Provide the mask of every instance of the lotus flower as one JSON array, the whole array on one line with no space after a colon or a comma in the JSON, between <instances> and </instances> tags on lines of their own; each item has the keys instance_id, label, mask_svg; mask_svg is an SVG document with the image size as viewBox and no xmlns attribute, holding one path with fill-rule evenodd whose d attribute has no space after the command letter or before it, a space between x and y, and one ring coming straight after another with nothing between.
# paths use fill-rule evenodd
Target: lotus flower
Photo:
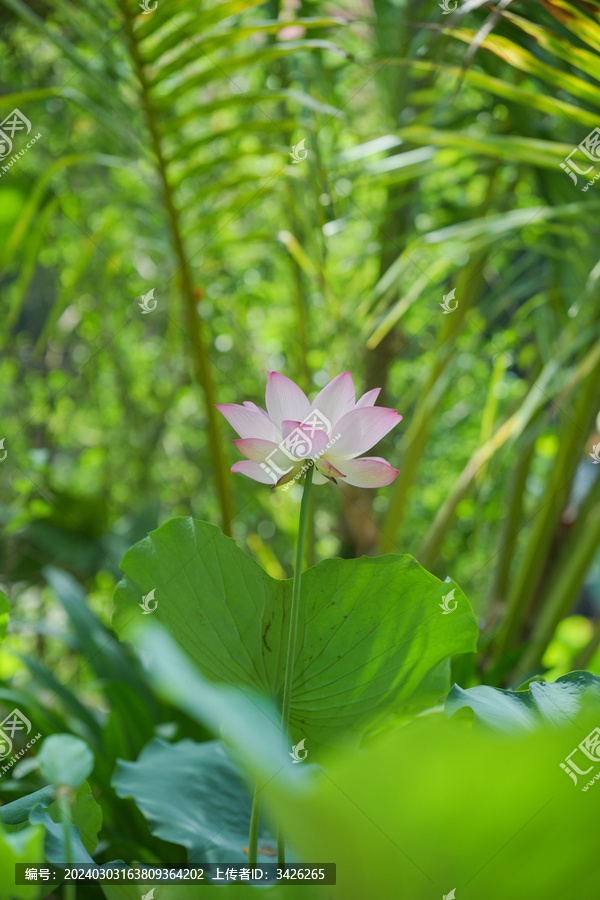
<instances>
[{"instance_id":1,"label":"lotus flower","mask_svg":"<svg viewBox=\"0 0 600 900\"><path fill-rule=\"evenodd\" d=\"M235 463L230 471L242 473L256 481L274 486L283 485L298 479L314 460L313 482L319 484L338 479L355 486L375 488L391 483L399 472L381 457L359 457L382 439L403 418L395 410L374 405L381 388L370 390L356 402L353 379L349 371L338 375L319 392L311 404L300 387L283 374L269 370L266 391L266 412L253 402L244 401L243 405L223 404L216 406L241 437L233 442L246 459Z\"/></svg>"}]
</instances>

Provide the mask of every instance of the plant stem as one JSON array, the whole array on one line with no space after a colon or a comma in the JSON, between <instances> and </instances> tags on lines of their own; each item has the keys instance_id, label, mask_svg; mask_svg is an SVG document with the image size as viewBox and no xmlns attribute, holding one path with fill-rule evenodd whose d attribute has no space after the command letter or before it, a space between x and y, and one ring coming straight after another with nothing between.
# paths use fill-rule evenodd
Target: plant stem
<instances>
[{"instance_id":1,"label":"plant stem","mask_svg":"<svg viewBox=\"0 0 600 900\"><path fill-rule=\"evenodd\" d=\"M69 788L59 787L57 793L57 797L61 823L62 823L64 836L65 862L66 868L70 868L72 864L72 856L71 833L70 829L71 821L69 801L67 792ZM76 886L73 884L64 884L64 896L65 900L76 900Z\"/></svg>"},{"instance_id":2,"label":"plant stem","mask_svg":"<svg viewBox=\"0 0 600 900\"><path fill-rule=\"evenodd\" d=\"M251 869L257 866L257 854L260 814L261 803L258 780L255 785L249 832L248 859L248 864Z\"/></svg>"},{"instance_id":3,"label":"plant stem","mask_svg":"<svg viewBox=\"0 0 600 900\"><path fill-rule=\"evenodd\" d=\"M178 266L179 284L184 304L185 319L187 330L180 329L189 341L190 358L194 373L204 395L209 443L213 458L214 472L220 505L223 532L231 537L231 520L233 516L233 506L230 488L229 468L220 430L219 415L215 407L215 388L206 348L207 338L202 320L198 314L191 267L181 228L180 218L168 172L168 167L146 67L141 53L133 24L134 15L128 12L127 4L121 0L126 33L135 70L139 83L141 102L146 121L162 189L164 205Z\"/></svg>"},{"instance_id":4,"label":"plant stem","mask_svg":"<svg viewBox=\"0 0 600 900\"><path fill-rule=\"evenodd\" d=\"M285 835L282 827L280 823L278 827L277 838L277 863L280 868L285 866Z\"/></svg>"},{"instance_id":5,"label":"plant stem","mask_svg":"<svg viewBox=\"0 0 600 900\"><path fill-rule=\"evenodd\" d=\"M587 515L581 513L551 572L551 576L548 580L547 593L528 646L519 664L519 669L528 672L541 665L541 661L560 621L567 616L573 607L600 544L600 506L597 501L600 490L600 480L597 480L592 490L596 503L592 505Z\"/></svg>"},{"instance_id":6,"label":"plant stem","mask_svg":"<svg viewBox=\"0 0 600 900\"><path fill-rule=\"evenodd\" d=\"M295 657L297 628L300 602L301 579L304 555L304 548L307 517L314 466L312 460L306 475L300 511L293 584L286 666L282 707L282 731L286 734L289 724L292 680Z\"/></svg>"},{"instance_id":7,"label":"plant stem","mask_svg":"<svg viewBox=\"0 0 600 900\"><path fill-rule=\"evenodd\" d=\"M306 475L300 511L293 582L288 644L282 707L282 733L285 741L287 736L290 714L293 673L296 651L296 645L300 600L301 582L304 554L304 548L308 510L314 467L312 460ZM278 865L285 866L285 838L280 825L278 832Z\"/></svg>"},{"instance_id":8,"label":"plant stem","mask_svg":"<svg viewBox=\"0 0 600 900\"><path fill-rule=\"evenodd\" d=\"M527 545L520 569L513 578L512 588L507 600L506 618L495 643L496 660L520 645L528 636L527 631L528 621L535 617L536 621L547 618L547 597L544 593L544 575L549 569L553 537L559 528L561 515L567 504L571 487L581 456L581 434L588 435L592 430L599 398L598 381L600 377L600 359L595 359L593 365L580 385L570 415L562 414L563 425L559 434L560 438L556 455L546 483L544 496L527 541ZM541 646L539 642L540 626L536 623L535 630L538 656ZM525 661L530 665L535 655L530 648L525 655ZM556 596L556 582L550 593ZM540 604L542 609L536 609L536 599Z\"/></svg>"}]
</instances>

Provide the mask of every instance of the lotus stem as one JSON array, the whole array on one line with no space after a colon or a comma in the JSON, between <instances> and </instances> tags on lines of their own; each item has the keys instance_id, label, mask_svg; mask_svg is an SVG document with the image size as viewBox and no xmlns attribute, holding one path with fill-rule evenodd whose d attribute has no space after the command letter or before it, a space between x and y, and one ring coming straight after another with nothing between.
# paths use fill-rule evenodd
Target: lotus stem
<instances>
[{"instance_id":1,"label":"lotus stem","mask_svg":"<svg viewBox=\"0 0 600 900\"><path fill-rule=\"evenodd\" d=\"M258 781L255 784L255 786L250 823L248 853L248 864L251 869L256 867L257 863L259 827L261 802Z\"/></svg>"},{"instance_id":2,"label":"lotus stem","mask_svg":"<svg viewBox=\"0 0 600 900\"><path fill-rule=\"evenodd\" d=\"M300 602L301 580L304 556L304 548L309 504L314 468L314 464L311 460L305 479L300 511L292 594L287 655L282 706L282 733L286 741L289 727L293 673L296 651L297 631ZM282 828L278 828L278 866L285 866L285 839Z\"/></svg>"},{"instance_id":3,"label":"lotus stem","mask_svg":"<svg viewBox=\"0 0 600 900\"><path fill-rule=\"evenodd\" d=\"M57 790L57 794L56 798L59 811L59 815L63 829L64 840L65 862L66 868L70 868L72 864L71 822L69 795L69 788L65 786L60 786ZM64 896L65 900L75 900L76 896L76 884L64 884Z\"/></svg>"}]
</instances>

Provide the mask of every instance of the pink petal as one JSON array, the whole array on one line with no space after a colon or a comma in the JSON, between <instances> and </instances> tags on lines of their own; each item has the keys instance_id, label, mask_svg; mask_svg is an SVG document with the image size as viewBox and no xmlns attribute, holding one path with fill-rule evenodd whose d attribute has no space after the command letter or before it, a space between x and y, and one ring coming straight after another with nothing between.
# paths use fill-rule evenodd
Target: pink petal
<instances>
[{"instance_id":1,"label":"pink petal","mask_svg":"<svg viewBox=\"0 0 600 900\"><path fill-rule=\"evenodd\" d=\"M260 413L264 417L271 421L266 411L264 410L256 404L251 401L243 401L243 406L249 409L252 409Z\"/></svg>"},{"instance_id":2,"label":"pink petal","mask_svg":"<svg viewBox=\"0 0 600 900\"><path fill-rule=\"evenodd\" d=\"M348 412L335 424L335 431L340 433L340 437L327 453L327 458L334 462L340 459L351 459L357 457L372 447L394 427L403 418L395 410L382 407L363 407Z\"/></svg>"},{"instance_id":3,"label":"pink petal","mask_svg":"<svg viewBox=\"0 0 600 900\"><path fill-rule=\"evenodd\" d=\"M299 386L286 376L280 373L269 371L266 392L266 405L270 418L277 426L281 426L283 419L303 421L310 411L310 405L306 396Z\"/></svg>"},{"instance_id":4,"label":"pink petal","mask_svg":"<svg viewBox=\"0 0 600 900\"><path fill-rule=\"evenodd\" d=\"M317 395L311 405L311 411L317 411L329 421L330 425L328 430L329 434L331 429L343 415L355 407L355 390L353 380L350 372L343 372L330 381Z\"/></svg>"},{"instance_id":5,"label":"pink petal","mask_svg":"<svg viewBox=\"0 0 600 900\"><path fill-rule=\"evenodd\" d=\"M373 488L389 485L396 478L399 470L395 469L384 459L377 457L364 457L359 459L348 459L337 463L346 476L345 483L360 487Z\"/></svg>"},{"instance_id":6,"label":"pink petal","mask_svg":"<svg viewBox=\"0 0 600 900\"><path fill-rule=\"evenodd\" d=\"M274 484L273 478L257 463L249 460L242 460L233 464L231 468L232 473L241 473L254 480L266 484Z\"/></svg>"},{"instance_id":7,"label":"pink petal","mask_svg":"<svg viewBox=\"0 0 600 900\"><path fill-rule=\"evenodd\" d=\"M255 410L249 407L236 404L220 404L215 407L224 415L227 420L242 438L248 438L253 437L273 441L277 443L282 439L277 427L260 411Z\"/></svg>"},{"instance_id":8,"label":"pink petal","mask_svg":"<svg viewBox=\"0 0 600 900\"><path fill-rule=\"evenodd\" d=\"M296 459L290 460L289 455L282 450L279 443L252 438L234 440L234 444L240 452L254 462L258 463L267 474L271 483L274 484L293 469L296 464Z\"/></svg>"},{"instance_id":9,"label":"pink petal","mask_svg":"<svg viewBox=\"0 0 600 900\"><path fill-rule=\"evenodd\" d=\"M324 451L328 443L328 437L326 433L305 423L285 419L282 423L283 444L286 452L298 459L306 459L313 458Z\"/></svg>"},{"instance_id":10,"label":"pink petal","mask_svg":"<svg viewBox=\"0 0 600 900\"><path fill-rule=\"evenodd\" d=\"M260 463L265 461L268 455L279 449L279 444L274 442L256 438L244 438L234 440L233 443L242 454L249 459L255 462Z\"/></svg>"},{"instance_id":11,"label":"pink petal","mask_svg":"<svg viewBox=\"0 0 600 900\"><path fill-rule=\"evenodd\" d=\"M356 404L356 408L370 407L374 405L376 401L381 390L381 388L376 388L367 392L358 400Z\"/></svg>"}]
</instances>

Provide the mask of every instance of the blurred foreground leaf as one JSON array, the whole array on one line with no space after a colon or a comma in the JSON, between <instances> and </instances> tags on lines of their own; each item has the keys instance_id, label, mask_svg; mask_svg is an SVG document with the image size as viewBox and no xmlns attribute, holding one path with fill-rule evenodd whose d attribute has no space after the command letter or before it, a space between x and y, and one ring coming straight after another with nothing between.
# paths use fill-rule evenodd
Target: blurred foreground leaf
<instances>
[{"instance_id":1,"label":"blurred foreground leaf","mask_svg":"<svg viewBox=\"0 0 600 900\"><path fill-rule=\"evenodd\" d=\"M323 893L323 887L312 889L308 887L297 885L265 887L256 888L244 883L236 883L228 885L210 886L203 886L201 897L209 900L212 890L214 900L319 900L325 900ZM130 885L111 885L104 883L100 884L107 900L140 900L140 890L145 890L143 895L151 890L152 884L139 883ZM156 900L183 900L198 900L198 887L193 885L162 884L154 889L161 892L156 896Z\"/></svg>"},{"instance_id":2,"label":"blurred foreground leaf","mask_svg":"<svg viewBox=\"0 0 600 900\"><path fill-rule=\"evenodd\" d=\"M310 789L297 790L276 776L266 787L272 806L285 821L286 833L305 859L337 862L337 884L329 896L343 900L361 900L365 897L405 897L418 900L440 897L455 889L457 900L504 900L508 897L573 900L596 895L597 873L591 862L596 855L600 786L595 783L584 796L559 765L600 719L598 704L593 717L557 730L541 727L538 731L511 737L463 728L460 722L427 717L388 734L367 752L348 754L331 760ZM600 772L600 759L593 770Z\"/></svg>"},{"instance_id":3,"label":"blurred foreground leaf","mask_svg":"<svg viewBox=\"0 0 600 900\"><path fill-rule=\"evenodd\" d=\"M44 851L44 829L39 826L30 826L14 834L6 834L0 823L0 897L5 898L23 898L23 900L33 900L40 895L40 889L37 885L15 886L14 881L15 863L29 863L33 865L41 865L45 862Z\"/></svg>"},{"instance_id":4,"label":"blurred foreground leaf","mask_svg":"<svg viewBox=\"0 0 600 900\"><path fill-rule=\"evenodd\" d=\"M503 900L510 896L544 900L550 897L572 900L594 895L596 874L589 861L594 858L600 786L574 782L560 766L600 723L600 704L592 698L573 719L550 727L540 716L537 730L508 734L467 727L459 716L448 721L443 715L421 717L374 740L366 750L338 752L320 765L293 765L278 739L276 725L250 694L208 683L190 664L169 635L156 625L138 630L140 650L151 659L151 676L158 691L216 732L221 730L250 779L257 779L267 809L282 821L287 837L301 859L337 863L337 886L321 889L327 897L354 900L373 897L425 900L456 890L458 900ZM600 761L588 759L592 770L585 778L600 772Z\"/></svg>"}]
</instances>

